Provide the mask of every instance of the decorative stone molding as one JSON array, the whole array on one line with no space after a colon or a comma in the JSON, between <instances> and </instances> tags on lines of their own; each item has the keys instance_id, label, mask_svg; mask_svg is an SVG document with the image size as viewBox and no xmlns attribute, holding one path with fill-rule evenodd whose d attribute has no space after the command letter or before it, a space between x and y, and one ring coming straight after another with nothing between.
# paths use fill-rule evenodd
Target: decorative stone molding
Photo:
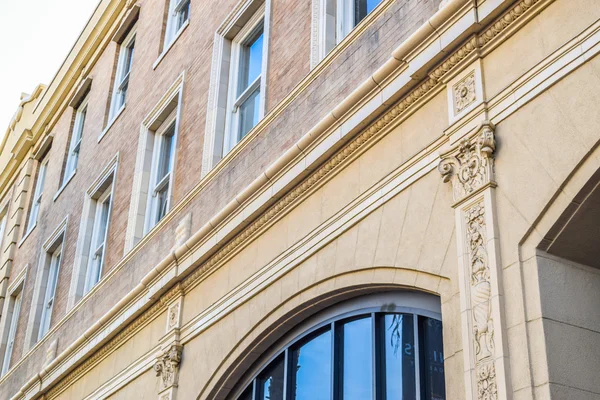
<instances>
[{"instance_id":1,"label":"decorative stone molding","mask_svg":"<svg viewBox=\"0 0 600 400\"><path fill-rule=\"evenodd\" d=\"M494 125L489 121L484 121L481 124L477 134L474 139L466 138L461 141L457 147L442 155L442 160L439 165L439 170L442 175L444 182L452 181L454 202L459 202L469 195L489 184L493 183L494 177L494 165L493 154L496 147L494 135Z\"/></svg>"},{"instance_id":2,"label":"decorative stone molding","mask_svg":"<svg viewBox=\"0 0 600 400\"><path fill-rule=\"evenodd\" d=\"M173 329L181 327L181 322L182 300L182 296L174 303L169 306L167 312L167 322L166 331L168 332Z\"/></svg>"},{"instance_id":3,"label":"decorative stone molding","mask_svg":"<svg viewBox=\"0 0 600 400\"><path fill-rule=\"evenodd\" d=\"M162 354L157 359L153 367L157 377L160 377L159 386L159 391L161 392L170 388L176 387L178 383L179 365L181 361L183 346L175 344L173 344Z\"/></svg>"},{"instance_id":4,"label":"decorative stone molding","mask_svg":"<svg viewBox=\"0 0 600 400\"><path fill-rule=\"evenodd\" d=\"M449 116L449 122L452 124L465 116L483 102L484 94L481 59L477 59L447 83L447 89ZM433 71L430 75L435 78L444 76L447 71L443 66L446 64L448 71L459 64L461 60L466 59L472 51L467 52L466 46L474 51L473 38L460 50L463 50L463 58L458 57L454 60L450 59L439 68Z\"/></svg>"},{"instance_id":5,"label":"decorative stone molding","mask_svg":"<svg viewBox=\"0 0 600 400\"><path fill-rule=\"evenodd\" d=\"M457 83L452 87L454 100L455 114L458 114L468 107L468 106L476 101L475 74L472 70L467 76Z\"/></svg>"},{"instance_id":6,"label":"decorative stone molding","mask_svg":"<svg viewBox=\"0 0 600 400\"><path fill-rule=\"evenodd\" d=\"M184 244L189 238L191 233L192 212L186 214L184 218L182 218L176 228L175 235L175 243L174 250Z\"/></svg>"},{"instance_id":7,"label":"decorative stone molding","mask_svg":"<svg viewBox=\"0 0 600 400\"><path fill-rule=\"evenodd\" d=\"M463 332L468 335L465 345L465 368L472 372L466 376L465 388L467 388L466 399L488 400L507 399L506 387L502 388L500 397L497 371L503 374L503 379L507 375L501 362L503 356L501 306L499 298L501 276L497 267L500 263L496 250L493 202L494 177L495 127L490 121L483 121L477 129L474 135L465 137L455 146L441 156L441 161L438 167L444 182L451 182L457 225L457 239L459 259L459 282L461 301L461 312L467 317L463 319ZM506 383L506 378L499 381Z\"/></svg>"}]
</instances>

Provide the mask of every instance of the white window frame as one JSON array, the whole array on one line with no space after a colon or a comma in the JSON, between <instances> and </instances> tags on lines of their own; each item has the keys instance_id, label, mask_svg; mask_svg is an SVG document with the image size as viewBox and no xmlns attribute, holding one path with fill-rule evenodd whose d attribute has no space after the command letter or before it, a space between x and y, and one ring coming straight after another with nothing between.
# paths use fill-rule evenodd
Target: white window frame
<instances>
[{"instance_id":1,"label":"white window frame","mask_svg":"<svg viewBox=\"0 0 600 400\"><path fill-rule=\"evenodd\" d=\"M37 271L31 307L25 340L25 350L27 350L44 337L49 331L54 305L54 297L56 293L56 289L60 283L60 272L65 246L68 215L58 226L43 244ZM48 287L50 272L53 272L56 279L55 287ZM60 255L60 262L56 264L56 256ZM50 308L47 307L51 300Z\"/></svg>"},{"instance_id":2,"label":"white window frame","mask_svg":"<svg viewBox=\"0 0 600 400\"><path fill-rule=\"evenodd\" d=\"M169 0L169 5L167 21L164 44L165 49L169 46L184 28L191 17L191 0ZM184 12L182 11L188 6L187 18L183 19Z\"/></svg>"},{"instance_id":3,"label":"white window frame","mask_svg":"<svg viewBox=\"0 0 600 400\"><path fill-rule=\"evenodd\" d=\"M181 118L181 114L185 73L179 74L179 76L144 120L140 130L133 186L131 194L131 205L129 211L125 244L125 254L132 248L156 225L150 216L153 207L152 192L156 186L156 174L158 154L155 140L161 132L169 126L167 121L174 116L175 120L175 130L172 144L173 154L171 161L171 174L169 178L168 211L172 206L172 196L177 160L177 149Z\"/></svg>"},{"instance_id":4,"label":"white window frame","mask_svg":"<svg viewBox=\"0 0 600 400\"><path fill-rule=\"evenodd\" d=\"M76 172L77 167L80 154L81 146L85 124L87 118L88 104L88 94L77 107L75 111L75 118L69 146L69 152L67 156L67 161L65 166L65 170L63 178L63 187L67 183Z\"/></svg>"},{"instance_id":5,"label":"white window frame","mask_svg":"<svg viewBox=\"0 0 600 400\"><path fill-rule=\"evenodd\" d=\"M106 243L111 223L119 159L118 152L109 162L85 193L77 243L67 305L67 309L71 309L84 296L88 294L101 279L106 257ZM97 266L97 271L93 270L95 261L92 248L99 238L100 232L97 224L99 215L99 204L108 198L110 198L107 221L104 236L100 236L104 244L101 257L101 264ZM97 280L91 277L97 276Z\"/></svg>"},{"instance_id":6,"label":"white window frame","mask_svg":"<svg viewBox=\"0 0 600 400\"><path fill-rule=\"evenodd\" d=\"M258 85L260 89L259 121L263 119L266 112L270 39L270 30L271 0L241 0L234 10L225 20L218 29L215 35L207 111L201 175L203 177L242 140L238 140L239 128L239 115L236 108L244 98L237 97L237 91L239 72L239 57L241 46L262 22L263 35L262 66L260 76L246 91L246 95L252 94Z\"/></svg>"},{"instance_id":7,"label":"white window frame","mask_svg":"<svg viewBox=\"0 0 600 400\"><path fill-rule=\"evenodd\" d=\"M96 201L94 223L90 250L90 254L86 276L84 290L86 294L100 279L105 259L107 237L109 221L112 208L112 187L105 190ZM103 212L106 212L106 221L103 227L101 227ZM96 262L99 258L100 262Z\"/></svg>"},{"instance_id":8,"label":"white window frame","mask_svg":"<svg viewBox=\"0 0 600 400\"><path fill-rule=\"evenodd\" d=\"M0 258L1 260L3 253L4 255L3 246L4 238L6 234L6 228L8 224L8 205L4 205L6 206L1 209L0 210Z\"/></svg>"},{"instance_id":9,"label":"white window frame","mask_svg":"<svg viewBox=\"0 0 600 400\"><path fill-rule=\"evenodd\" d=\"M43 299L38 335L38 341L42 339L49 330L55 301L57 285L58 285L58 279L63 258L63 243L61 243L52 253L48 253L50 261L45 282L44 301Z\"/></svg>"},{"instance_id":10,"label":"white window frame","mask_svg":"<svg viewBox=\"0 0 600 400\"><path fill-rule=\"evenodd\" d=\"M127 101L126 97L129 90L129 84L133 62L133 58L135 54L136 30L136 26L134 25L125 38L120 44L118 61L117 62L115 77L109 113L109 126L116 117L117 117L125 106ZM130 61L128 65L125 63L129 59ZM125 70L125 66L130 69ZM121 98L122 98L122 102L119 104Z\"/></svg>"},{"instance_id":11,"label":"white window frame","mask_svg":"<svg viewBox=\"0 0 600 400\"><path fill-rule=\"evenodd\" d=\"M361 21L355 21L355 0L312 0L311 58L311 69L315 67L318 63L328 55L330 51L343 41ZM367 16L374 12L380 7L382 3L390 3L390 0L380 0L379 4Z\"/></svg>"},{"instance_id":12,"label":"white window frame","mask_svg":"<svg viewBox=\"0 0 600 400\"><path fill-rule=\"evenodd\" d=\"M10 364L12 356L20 314L22 307L22 299L28 268L26 265L14 278L14 282L8 287L6 300L4 302L2 317L0 320L1 343L0 348L0 377L5 375L10 369Z\"/></svg>"},{"instance_id":13,"label":"white window frame","mask_svg":"<svg viewBox=\"0 0 600 400\"><path fill-rule=\"evenodd\" d=\"M177 115L178 111L178 107L171 111L165 120L155 132L153 140L152 163L150 176L150 180L146 218L144 229L144 235L151 229L167 214L171 207L171 201L173 184L175 151L174 145L175 145L179 127ZM163 177L159 179L158 174L162 159L164 148L164 140L165 134L173 129L171 143L171 152L172 156L169 159L168 171ZM165 205L166 209L161 216L159 207L160 203L158 194L167 186L166 202Z\"/></svg>"},{"instance_id":14,"label":"white window frame","mask_svg":"<svg viewBox=\"0 0 600 400\"><path fill-rule=\"evenodd\" d=\"M49 155L47 154L39 163L35 187L33 195L27 224L26 235L36 226L40 208L41 208L41 202L43 195L46 175L49 162Z\"/></svg>"}]
</instances>

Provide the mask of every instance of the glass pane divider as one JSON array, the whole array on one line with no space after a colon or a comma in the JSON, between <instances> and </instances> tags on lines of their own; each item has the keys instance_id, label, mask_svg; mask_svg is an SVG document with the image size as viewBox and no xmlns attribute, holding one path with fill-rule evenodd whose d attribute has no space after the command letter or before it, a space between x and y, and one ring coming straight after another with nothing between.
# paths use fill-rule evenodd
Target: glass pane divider
<instances>
[{"instance_id":1,"label":"glass pane divider","mask_svg":"<svg viewBox=\"0 0 600 400\"><path fill-rule=\"evenodd\" d=\"M420 371L420 358L421 354L419 333L419 319L417 314L413 314L414 343L415 366L416 400L421 400Z\"/></svg>"}]
</instances>

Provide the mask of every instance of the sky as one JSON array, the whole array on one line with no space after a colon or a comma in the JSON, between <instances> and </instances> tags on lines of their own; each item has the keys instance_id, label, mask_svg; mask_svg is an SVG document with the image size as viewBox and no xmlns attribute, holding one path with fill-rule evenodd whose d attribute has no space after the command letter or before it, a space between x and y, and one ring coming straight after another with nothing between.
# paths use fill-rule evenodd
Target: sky
<instances>
[{"instance_id":1,"label":"sky","mask_svg":"<svg viewBox=\"0 0 600 400\"><path fill-rule=\"evenodd\" d=\"M21 92L30 93L40 83L49 84L69 52L97 5L99 0L0 0L0 140L5 133L9 123L19 104Z\"/></svg>"}]
</instances>

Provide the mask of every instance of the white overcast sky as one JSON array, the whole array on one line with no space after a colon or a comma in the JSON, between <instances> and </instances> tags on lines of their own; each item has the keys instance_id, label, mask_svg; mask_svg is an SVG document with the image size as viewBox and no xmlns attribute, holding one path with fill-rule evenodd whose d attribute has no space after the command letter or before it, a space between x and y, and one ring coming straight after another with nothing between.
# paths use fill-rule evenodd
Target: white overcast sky
<instances>
[{"instance_id":1,"label":"white overcast sky","mask_svg":"<svg viewBox=\"0 0 600 400\"><path fill-rule=\"evenodd\" d=\"M98 4L98 0L0 0L0 139L2 138L19 103L21 92L31 93L38 83L49 84Z\"/></svg>"}]
</instances>

